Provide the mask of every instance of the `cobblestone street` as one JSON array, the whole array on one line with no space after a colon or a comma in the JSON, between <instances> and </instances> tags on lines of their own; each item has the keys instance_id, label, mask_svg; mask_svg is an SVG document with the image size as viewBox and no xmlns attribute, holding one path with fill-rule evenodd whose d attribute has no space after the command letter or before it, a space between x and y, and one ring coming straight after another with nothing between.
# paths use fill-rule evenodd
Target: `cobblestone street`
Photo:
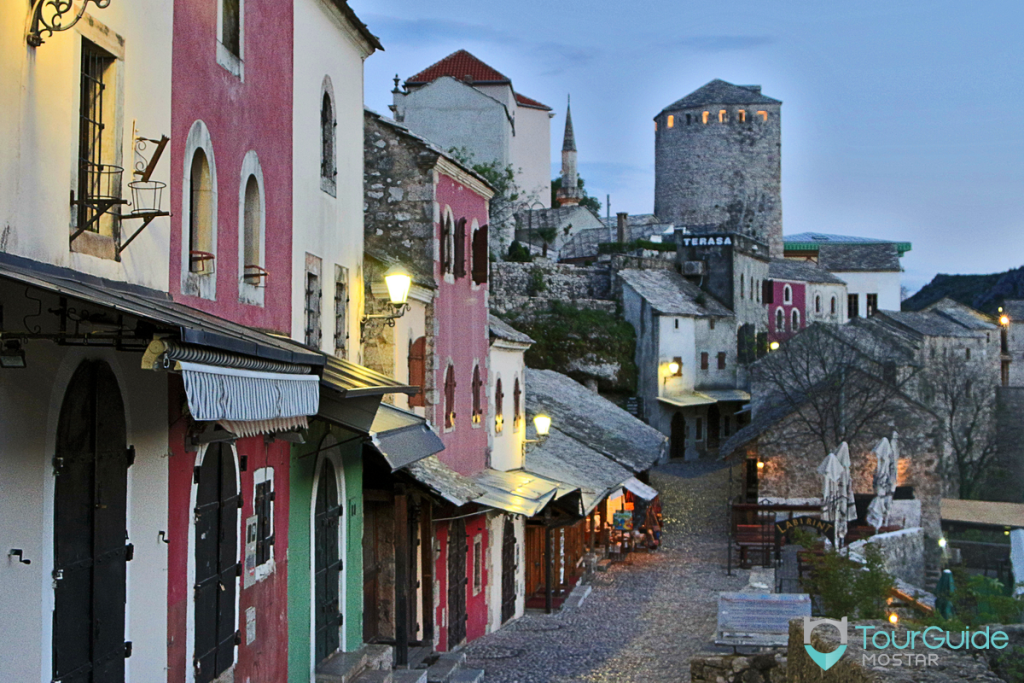
<instances>
[{"instance_id":1,"label":"cobblestone street","mask_svg":"<svg viewBox=\"0 0 1024 683\"><path fill-rule=\"evenodd\" d=\"M729 470L714 463L671 463L653 472L652 483L661 493L665 525L661 551L633 555L628 563L618 564L605 573L595 574L592 593L581 606L566 613L548 615L531 613L495 633L475 641L466 648L468 666L486 670L486 683L528 683L581 681L598 683L689 681L688 660L692 654L709 648L716 623L717 592L744 587L749 571L734 571L732 577L726 576L726 499Z\"/></svg>"}]
</instances>

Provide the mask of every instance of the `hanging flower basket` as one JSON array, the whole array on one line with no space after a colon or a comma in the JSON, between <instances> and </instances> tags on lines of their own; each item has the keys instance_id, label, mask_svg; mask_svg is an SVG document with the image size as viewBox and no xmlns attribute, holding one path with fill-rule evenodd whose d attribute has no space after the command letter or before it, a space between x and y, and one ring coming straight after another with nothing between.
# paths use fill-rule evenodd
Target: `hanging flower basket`
<instances>
[{"instance_id":1,"label":"hanging flower basket","mask_svg":"<svg viewBox=\"0 0 1024 683\"><path fill-rule=\"evenodd\" d=\"M132 196L132 209L131 214L149 214L161 212L162 196L167 184L157 181L133 181L128 183Z\"/></svg>"},{"instance_id":2,"label":"hanging flower basket","mask_svg":"<svg viewBox=\"0 0 1024 683\"><path fill-rule=\"evenodd\" d=\"M190 251L190 272L205 275L214 273L214 267L215 255L211 253L202 251L196 251Z\"/></svg>"},{"instance_id":3,"label":"hanging flower basket","mask_svg":"<svg viewBox=\"0 0 1024 683\"><path fill-rule=\"evenodd\" d=\"M265 269L257 265L244 265L243 281L247 284L256 287L265 287L269 272Z\"/></svg>"}]
</instances>

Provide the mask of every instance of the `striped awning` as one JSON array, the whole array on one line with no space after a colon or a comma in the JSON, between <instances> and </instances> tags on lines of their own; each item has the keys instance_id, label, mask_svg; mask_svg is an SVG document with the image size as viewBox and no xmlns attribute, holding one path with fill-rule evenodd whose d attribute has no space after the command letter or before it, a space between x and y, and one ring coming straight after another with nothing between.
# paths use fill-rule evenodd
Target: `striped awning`
<instances>
[{"instance_id":1,"label":"striped awning","mask_svg":"<svg viewBox=\"0 0 1024 683\"><path fill-rule=\"evenodd\" d=\"M264 372L178 361L183 378L190 412L194 420L241 422L274 421L301 418L304 424L306 416L317 415L320 395L319 376L311 374L304 375Z\"/></svg>"}]
</instances>

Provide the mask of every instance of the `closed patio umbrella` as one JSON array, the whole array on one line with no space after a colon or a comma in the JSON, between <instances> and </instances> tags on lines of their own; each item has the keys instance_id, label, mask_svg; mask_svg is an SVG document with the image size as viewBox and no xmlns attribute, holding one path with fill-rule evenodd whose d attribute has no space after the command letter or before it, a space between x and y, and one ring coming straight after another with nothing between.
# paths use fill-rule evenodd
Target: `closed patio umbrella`
<instances>
[{"instance_id":1,"label":"closed patio umbrella","mask_svg":"<svg viewBox=\"0 0 1024 683\"><path fill-rule=\"evenodd\" d=\"M823 476L822 500L823 500L822 518L833 523L837 531L837 538L832 540L838 543L838 534L840 518L845 516L845 498L843 494L844 483L843 479L844 475L843 468L835 454L829 453L816 470ZM845 535L845 527L842 534Z\"/></svg>"},{"instance_id":2,"label":"closed patio umbrella","mask_svg":"<svg viewBox=\"0 0 1024 683\"><path fill-rule=\"evenodd\" d=\"M891 473L890 464L892 460L892 448L888 438L884 437L878 442L873 451L876 457L876 468L873 480L873 489L875 496L868 507L867 522L877 530L884 526L890 510L892 500L890 488L890 479Z\"/></svg>"},{"instance_id":3,"label":"closed patio umbrella","mask_svg":"<svg viewBox=\"0 0 1024 683\"><path fill-rule=\"evenodd\" d=\"M839 539L845 538L847 531L849 520L856 519L857 515L855 500L852 486L851 463L848 444L844 440L836 451L836 458L842 469L839 490L839 499L837 503L837 513L835 521L836 535Z\"/></svg>"},{"instance_id":4,"label":"closed patio umbrella","mask_svg":"<svg viewBox=\"0 0 1024 683\"><path fill-rule=\"evenodd\" d=\"M948 619L952 617L954 613L952 598L955 589L953 577L951 570L945 569L941 576L936 589L936 596L935 609L942 617Z\"/></svg>"}]
</instances>

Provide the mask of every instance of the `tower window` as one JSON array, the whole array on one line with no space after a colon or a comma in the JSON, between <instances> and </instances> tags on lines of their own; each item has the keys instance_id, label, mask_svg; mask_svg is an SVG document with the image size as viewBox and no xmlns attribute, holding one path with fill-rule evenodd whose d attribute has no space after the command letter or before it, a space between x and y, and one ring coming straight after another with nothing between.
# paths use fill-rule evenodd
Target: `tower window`
<instances>
[{"instance_id":1,"label":"tower window","mask_svg":"<svg viewBox=\"0 0 1024 683\"><path fill-rule=\"evenodd\" d=\"M719 121L720 123L724 123L728 122L727 111L723 109L719 111Z\"/></svg>"},{"instance_id":2,"label":"tower window","mask_svg":"<svg viewBox=\"0 0 1024 683\"><path fill-rule=\"evenodd\" d=\"M761 116L763 121L767 121L768 115L766 111L758 111L756 115Z\"/></svg>"},{"instance_id":3,"label":"tower window","mask_svg":"<svg viewBox=\"0 0 1024 683\"><path fill-rule=\"evenodd\" d=\"M741 275L740 280L740 290L739 294L741 300L742 298L743 300L744 296L745 280Z\"/></svg>"},{"instance_id":4,"label":"tower window","mask_svg":"<svg viewBox=\"0 0 1024 683\"><path fill-rule=\"evenodd\" d=\"M337 174L335 150L335 139L336 123L333 104L329 93L325 92L321 104L321 167L320 171L321 179L320 183L321 189L331 195L336 197L336 180Z\"/></svg>"},{"instance_id":5,"label":"tower window","mask_svg":"<svg viewBox=\"0 0 1024 683\"><path fill-rule=\"evenodd\" d=\"M691 124L691 116L690 114L686 114L686 124L689 125Z\"/></svg>"},{"instance_id":6,"label":"tower window","mask_svg":"<svg viewBox=\"0 0 1024 683\"><path fill-rule=\"evenodd\" d=\"M738 120L741 124L746 122L746 114L745 110L740 109L742 110L738 110L737 114Z\"/></svg>"},{"instance_id":7,"label":"tower window","mask_svg":"<svg viewBox=\"0 0 1024 683\"><path fill-rule=\"evenodd\" d=\"M667 127L669 128L673 128L674 126L674 116L672 115L668 115L667 120Z\"/></svg>"},{"instance_id":8,"label":"tower window","mask_svg":"<svg viewBox=\"0 0 1024 683\"><path fill-rule=\"evenodd\" d=\"M835 296L831 296L830 311L831 315L836 315L837 311L837 299Z\"/></svg>"},{"instance_id":9,"label":"tower window","mask_svg":"<svg viewBox=\"0 0 1024 683\"><path fill-rule=\"evenodd\" d=\"M702 115L702 122L705 124L709 123L708 122L710 113L708 111L704 111Z\"/></svg>"},{"instance_id":10,"label":"tower window","mask_svg":"<svg viewBox=\"0 0 1024 683\"><path fill-rule=\"evenodd\" d=\"M818 314L822 313L821 312L821 297L820 295L816 295L815 300L815 312Z\"/></svg>"}]
</instances>

